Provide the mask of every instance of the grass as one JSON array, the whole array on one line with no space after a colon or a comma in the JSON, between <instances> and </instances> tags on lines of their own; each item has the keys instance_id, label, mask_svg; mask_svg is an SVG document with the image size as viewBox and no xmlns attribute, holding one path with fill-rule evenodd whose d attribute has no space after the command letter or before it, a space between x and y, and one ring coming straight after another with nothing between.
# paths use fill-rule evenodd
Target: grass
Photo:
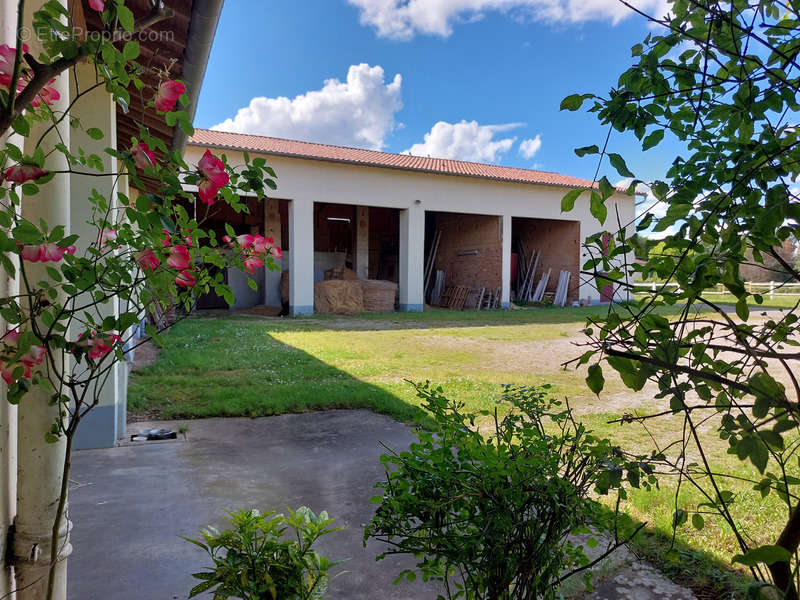
<instances>
[{"instance_id":1,"label":"grass","mask_svg":"<svg viewBox=\"0 0 800 600\"><path fill-rule=\"evenodd\" d=\"M567 396L579 417L596 432L635 452L651 450L649 435L638 425L609 424L624 413L654 409L652 395L630 392L608 372L606 387L600 399L587 391L584 371L564 371L559 365L581 353L575 343L587 316L597 312L597 307L481 312L434 311L411 314L372 314L353 317L319 316L295 319L270 319L231 315L190 318L178 324L165 337L166 345L156 363L132 375L128 408L135 414L167 418L226 416L256 416L330 408L368 408L405 421L425 422L409 380L440 382L450 397L464 402L469 409L490 408L499 397L501 383L552 384L555 395ZM733 534L710 517L702 531L684 524L672 545L672 516L676 506L674 481L664 480L657 491L632 491L625 508L634 519L648 522L647 533L640 537L635 548L675 578L712 597L736 597L747 578L723 566L738 551ZM750 537L764 544L775 540L777 523L785 518L785 510L773 495L764 500L745 483L730 484L737 497L734 509ZM756 477L755 469L726 453L727 446L712 434L709 449L719 462L740 477ZM680 422L663 418L651 432L661 441L679 435ZM703 499L697 491L684 487L678 499L678 507L691 508Z\"/></svg>"},{"instance_id":2,"label":"grass","mask_svg":"<svg viewBox=\"0 0 800 600\"><path fill-rule=\"evenodd\" d=\"M760 308L768 309L779 308L794 308L800 301L800 295L792 294L775 294L770 298L769 293L762 293L762 304L756 303L752 296L749 300L749 304L751 311L755 312ZM705 296L709 301L718 304L729 304L734 305L737 301L736 297L728 293L716 293ZM648 297L647 293L638 293L634 295L636 299Z\"/></svg>"}]
</instances>

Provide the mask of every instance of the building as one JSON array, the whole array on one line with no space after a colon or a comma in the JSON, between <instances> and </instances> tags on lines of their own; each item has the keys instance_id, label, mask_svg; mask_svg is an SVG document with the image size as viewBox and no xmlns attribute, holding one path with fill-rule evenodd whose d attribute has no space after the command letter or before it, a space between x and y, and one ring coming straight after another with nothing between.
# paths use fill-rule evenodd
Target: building
<instances>
[{"instance_id":1,"label":"building","mask_svg":"<svg viewBox=\"0 0 800 600\"><path fill-rule=\"evenodd\" d=\"M187 142L186 161L193 165L207 149L225 154L231 165L243 165L243 153L264 157L276 172L278 189L264 202L249 198L250 214L226 214L223 209L209 209L210 227L222 230L223 223L232 224L238 233L259 233L273 237L285 251L279 266L289 272L289 313L296 315L314 312L314 285L330 267L350 266L363 279L385 279L399 283L399 311L422 311L426 301L424 271L437 231L441 231L435 267L446 272L448 284L500 290L502 306L507 307L511 300L516 247L521 240L528 249L541 252L540 269L552 269L548 290L554 293L560 269L571 272L567 301L600 301L601 295L591 282L582 282L579 276L584 238L604 229L589 212L589 193L582 194L571 213L561 213L561 199L568 189L593 187L591 181L548 172L334 146L290 140L197 129ZM236 309L257 304L280 305L279 273L268 272L258 275L261 284L256 292L248 289L242 274L228 273L229 282L238 292ZM618 213L623 223L631 223L634 216L634 198L619 191L608 203L609 216Z\"/></svg>"}]
</instances>

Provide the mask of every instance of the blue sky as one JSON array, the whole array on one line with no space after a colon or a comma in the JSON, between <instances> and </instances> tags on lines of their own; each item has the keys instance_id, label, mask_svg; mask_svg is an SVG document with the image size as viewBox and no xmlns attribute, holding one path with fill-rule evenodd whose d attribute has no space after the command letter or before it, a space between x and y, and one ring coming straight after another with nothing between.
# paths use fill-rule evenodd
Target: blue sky
<instances>
[{"instance_id":1,"label":"blue sky","mask_svg":"<svg viewBox=\"0 0 800 600\"><path fill-rule=\"evenodd\" d=\"M361 147L541 169L592 178L597 158L577 158L572 148L602 142L606 133L591 113L559 112L560 99L574 92L606 93L630 62L630 48L650 31L642 18L631 14L615 0L230 0L225 3L198 106L195 126ZM614 133L609 149L623 154L634 172L645 180L662 176L678 149L674 145L643 152L633 136ZM646 8L659 11L664 0L638 0ZM620 179L611 169L602 168L613 182Z\"/></svg>"}]
</instances>

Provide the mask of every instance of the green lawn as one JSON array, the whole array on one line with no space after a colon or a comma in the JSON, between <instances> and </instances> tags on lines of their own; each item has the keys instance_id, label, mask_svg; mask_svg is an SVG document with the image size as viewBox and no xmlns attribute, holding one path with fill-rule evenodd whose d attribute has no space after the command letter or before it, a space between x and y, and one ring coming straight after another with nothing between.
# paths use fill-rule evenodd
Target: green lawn
<instances>
[{"instance_id":1,"label":"green lawn","mask_svg":"<svg viewBox=\"0 0 800 600\"><path fill-rule=\"evenodd\" d=\"M611 438L627 449L649 451L651 442L640 426L608 424L623 413L657 407L650 394L630 392L609 374L605 390L599 399L586 389L583 371L563 370L560 364L580 354L580 331L587 316L602 309L584 308L478 312L431 311L419 314L373 314L354 317L320 316L292 319L234 316L194 317L177 324L164 338L166 345L156 363L132 375L129 391L130 412L164 419L221 416L258 416L326 408L365 407L409 422L422 420L417 400L407 380L439 382L451 396L473 409L490 407L499 396L501 383L552 384L554 393L567 397L581 419L601 434ZM665 479L657 492L633 492L626 508L636 519L648 522L648 531L637 547L675 578L721 596L743 581L718 564L738 551L732 534L709 518L702 532L687 526L680 530L673 551L669 551L672 515L675 507L674 482ZM762 543L770 543L782 509L773 496L763 500L745 484L731 484L730 489L738 494L735 509L747 525L747 532ZM740 476L754 477L756 471L726 454L726 446L718 440L711 445L713 452ZM681 424L664 421L653 433L662 440L670 439ZM699 493L686 489L679 500L679 506L691 507L700 500Z\"/></svg>"}]
</instances>

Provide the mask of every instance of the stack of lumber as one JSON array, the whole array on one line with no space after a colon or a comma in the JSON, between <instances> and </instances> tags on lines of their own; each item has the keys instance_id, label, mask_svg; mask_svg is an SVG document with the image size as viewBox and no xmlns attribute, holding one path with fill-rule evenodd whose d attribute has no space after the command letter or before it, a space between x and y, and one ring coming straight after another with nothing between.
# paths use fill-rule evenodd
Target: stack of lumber
<instances>
[{"instance_id":1,"label":"stack of lumber","mask_svg":"<svg viewBox=\"0 0 800 600\"><path fill-rule=\"evenodd\" d=\"M434 300L431 286L435 286L435 279L433 278L434 266L441 239L442 232L441 230L437 230L434 235L430 251L424 267L424 296L429 298L431 304L437 304ZM438 277L439 271L435 271Z\"/></svg>"},{"instance_id":2,"label":"stack of lumber","mask_svg":"<svg viewBox=\"0 0 800 600\"><path fill-rule=\"evenodd\" d=\"M448 286L445 289L440 298L439 306L456 310L463 310L470 288L466 286Z\"/></svg>"},{"instance_id":3,"label":"stack of lumber","mask_svg":"<svg viewBox=\"0 0 800 600\"><path fill-rule=\"evenodd\" d=\"M360 280L360 287L362 291L363 303L363 310L367 312L390 312L394 310L396 297L398 288L398 284L390 281L380 280Z\"/></svg>"},{"instance_id":4,"label":"stack of lumber","mask_svg":"<svg viewBox=\"0 0 800 600\"><path fill-rule=\"evenodd\" d=\"M558 306L564 307L566 303L568 293L571 274L569 271L562 270L560 273L558 284L554 300L554 304Z\"/></svg>"},{"instance_id":5,"label":"stack of lumber","mask_svg":"<svg viewBox=\"0 0 800 600\"><path fill-rule=\"evenodd\" d=\"M521 241L519 244L519 271L517 279L517 295L516 297L518 301L532 301L534 293L534 284L535 276L539 266L541 254L541 251L532 250L529 254Z\"/></svg>"},{"instance_id":6,"label":"stack of lumber","mask_svg":"<svg viewBox=\"0 0 800 600\"><path fill-rule=\"evenodd\" d=\"M328 280L314 283L314 311L321 314L340 314L351 315L365 311L361 282L357 280Z\"/></svg>"},{"instance_id":7,"label":"stack of lumber","mask_svg":"<svg viewBox=\"0 0 800 600\"><path fill-rule=\"evenodd\" d=\"M429 302L432 305L438 305L445 286L445 272L442 270L437 270L435 280L430 293Z\"/></svg>"},{"instance_id":8,"label":"stack of lumber","mask_svg":"<svg viewBox=\"0 0 800 600\"><path fill-rule=\"evenodd\" d=\"M546 273L544 273L540 279L538 284L534 292L531 297L531 300L535 302L541 302L544 297L545 292L548 284L551 272L551 268L548 268Z\"/></svg>"}]
</instances>

